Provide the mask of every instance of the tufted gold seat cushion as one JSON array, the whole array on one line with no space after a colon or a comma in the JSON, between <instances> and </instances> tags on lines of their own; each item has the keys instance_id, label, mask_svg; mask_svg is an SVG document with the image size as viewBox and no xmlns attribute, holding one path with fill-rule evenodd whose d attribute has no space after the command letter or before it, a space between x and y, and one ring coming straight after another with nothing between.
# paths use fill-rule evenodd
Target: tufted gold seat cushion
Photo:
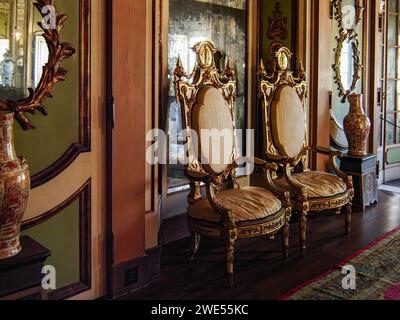
<instances>
[{"instance_id":1,"label":"tufted gold seat cushion","mask_svg":"<svg viewBox=\"0 0 400 320\"><path fill-rule=\"evenodd\" d=\"M272 193L265 189L252 187L247 187L245 188L229 190L220 192L217 196L217 200L220 205L234 213L236 221L239 222L253 221L267 218L281 211L282 207L281 201L275 197ZM215 223L219 223L221 220L221 215L212 208L211 205L207 199L203 199L189 206L188 211L188 216L194 219Z\"/></svg>"},{"instance_id":2,"label":"tufted gold seat cushion","mask_svg":"<svg viewBox=\"0 0 400 320\"><path fill-rule=\"evenodd\" d=\"M313 171L309 171L311 172L306 172L292 175L293 180L301 184L307 188L308 198L323 198L330 197L342 194L347 191L347 187L345 183L342 179L335 175L330 174L323 172ZM291 191L285 178L282 178L275 181L278 186L286 190Z\"/></svg>"}]
</instances>

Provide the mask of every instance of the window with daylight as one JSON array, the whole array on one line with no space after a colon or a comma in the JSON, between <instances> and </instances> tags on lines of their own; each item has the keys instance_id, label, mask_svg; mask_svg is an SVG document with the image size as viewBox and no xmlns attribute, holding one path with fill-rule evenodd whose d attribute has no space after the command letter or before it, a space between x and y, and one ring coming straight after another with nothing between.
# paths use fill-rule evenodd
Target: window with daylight
<instances>
[{"instance_id":1,"label":"window with daylight","mask_svg":"<svg viewBox=\"0 0 400 320\"><path fill-rule=\"evenodd\" d=\"M381 0L382 14L383 19L381 32L379 34L380 53L383 58L381 67L380 76L379 101L377 108L378 136L379 147L378 151L380 162L380 171L384 171L383 182L390 181L399 177L400 155L400 0L391 0L385 1Z\"/></svg>"}]
</instances>

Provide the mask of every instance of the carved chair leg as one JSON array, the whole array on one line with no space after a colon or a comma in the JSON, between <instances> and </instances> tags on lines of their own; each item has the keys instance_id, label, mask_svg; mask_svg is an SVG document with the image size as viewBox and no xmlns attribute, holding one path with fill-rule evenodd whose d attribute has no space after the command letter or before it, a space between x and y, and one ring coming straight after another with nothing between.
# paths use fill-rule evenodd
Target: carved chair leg
<instances>
[{"instance_id":1,"label":"carved chair leg","mask_svg":"<svg viewBox=\"0 0 400 320\"><path fill-rule=\"evenodd\" d=\"M201 237L201 235L195 232L191 232L191 245L190 252L188 258L192 262L197 254L199 248Z\"/></svg>"},{"instance_id":2,"label":"carved chair leg","mask_svg":"<svg viewBox=\"0 0 400 320\"><path fill-rule=\"evenodd\" d=\"M285 259L287 259L289 256L289 231L290 225L287 221L282 229L282 240L283 254Z\"/></svg>"},{"instance_id":3,"label":"carved chair leg","mask_svg":"<svg viewBox=\"0 0 400 320\"><path fill-rule=\"evenodd\" d=\"M300 240L300 249L301 251L305 251L306 247L306 242L307 224L307 211L301 211L300 214L299 228Z\"/></svg>"},{"instance_id":4,"label":"carved chair leg","mask_svg":"<svg viewBox=\"0 0 400 320\"><path fill-rule=\"evenodd\" d=\"M349 202L346 206L345 226L345 230L346 234L349 234L351 231L352 213L352 202Z\"/></svg>"},{"instance_id":5,"label":"carved chair leg","mask_svg":"<svg viewBox=\"0 0 400 320\"><path fill-rule=\"evenodd\" d=\"M229 286L232 288L234 284L234 248L235 240L231 239L228 239L227 248L226 268Z\"/></svg>"}]
</instances>

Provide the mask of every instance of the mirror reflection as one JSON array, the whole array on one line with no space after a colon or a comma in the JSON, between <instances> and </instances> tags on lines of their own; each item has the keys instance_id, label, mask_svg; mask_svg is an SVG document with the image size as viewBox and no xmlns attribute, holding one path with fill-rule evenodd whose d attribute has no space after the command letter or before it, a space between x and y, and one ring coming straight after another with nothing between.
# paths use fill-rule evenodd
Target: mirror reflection
<instances>
[{"instance_id":1,"label":"mirror reflection","mask_svg":"<svg viewBox=\"0 0 400 320\"><path fill-rule=\"evenodd\" d=\"M39 11L33 5L33 0L0 0L0 98L15 101L25 98L28 94L27 88L36 88L40 81L42 75L43 67L47 62L49 54L47 44L42 34L42 30L38 24L42 18Z\"/></svg>"},{"instance_id":2,"label":"mirror reflection","mask_svg":"<svg viewBox=\"0 0 400 320\"><path fill-rule=\"evenodd\" d=\"M345 91L349 90L351 88L353 80L354 72L354 59L352 45L352 41L348 39L343 43L343 47L341 51L340 70L342 84Z\"/></svg>"},{"instance_id":3,"label":"mirror reflection","mask_svg":"<svg viewBox=\"0 0 400 320\"><path fill-rule=\"evenodd\" d=\"M213 41L217 48L222 50L216 54L217 67L224 69L227 57L229 57L231 66L235 69L238 89L236 101L236 129L244 129L245 125L246 67L246 47L247 35L246 31L247 21L247 0L169 0L169 8L168 63L169 75L173 74L176 66L176 59L179 55L186 71L190 73L194 68L196 61L196 56L191 48L200 41L209 40ZM168 186L170 193L183 190L188 183L184 172L183 163L185 156L185 140L182 133L182 117L180 104L176 102L172 76L169 76L168 116L167 123L169 137L177 137L176 141L170 140L169 149ZM239 145L239 154L242 154L243 145Z\"/></svg>"}]
</instances>

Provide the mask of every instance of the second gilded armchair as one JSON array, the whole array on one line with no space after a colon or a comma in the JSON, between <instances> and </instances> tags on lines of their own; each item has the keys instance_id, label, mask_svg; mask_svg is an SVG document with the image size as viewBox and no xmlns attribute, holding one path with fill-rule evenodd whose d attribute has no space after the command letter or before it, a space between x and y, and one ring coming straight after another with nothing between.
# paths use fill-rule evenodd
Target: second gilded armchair
<instances>
[{"instance_id":1,"label":"second gilded armchair","mask_svg":"<svg viewBox=\"0 0 400 320\"><path fill-rule=\"evenodd\" d=\"M274 182L279 187L290 192L291 196L292 207L298 211L300 216L299 228L300 234L300 246L302 251L306 248L307 216L309 212L321 212L327 210L333 210L339 213L343 210L345 214L345 230L348 234L351 229L352 201L354 193L352 178L341 171L338 166L337 159L343 157L342 153L328 148L308 145L306 111L307 85L305 79L305 74L301 67L296 77L290 69L292 55L288 48L283 47L276 53L275 72L268 75L262 62L258 75L258 89L261 100L261 105L263 117L264 137L264 159L281 167L283 175ZM328 156L330 167L334 174L317 171L309 171L308 166L308 152L314 152Z\"/></svg>"}]
</instances>

